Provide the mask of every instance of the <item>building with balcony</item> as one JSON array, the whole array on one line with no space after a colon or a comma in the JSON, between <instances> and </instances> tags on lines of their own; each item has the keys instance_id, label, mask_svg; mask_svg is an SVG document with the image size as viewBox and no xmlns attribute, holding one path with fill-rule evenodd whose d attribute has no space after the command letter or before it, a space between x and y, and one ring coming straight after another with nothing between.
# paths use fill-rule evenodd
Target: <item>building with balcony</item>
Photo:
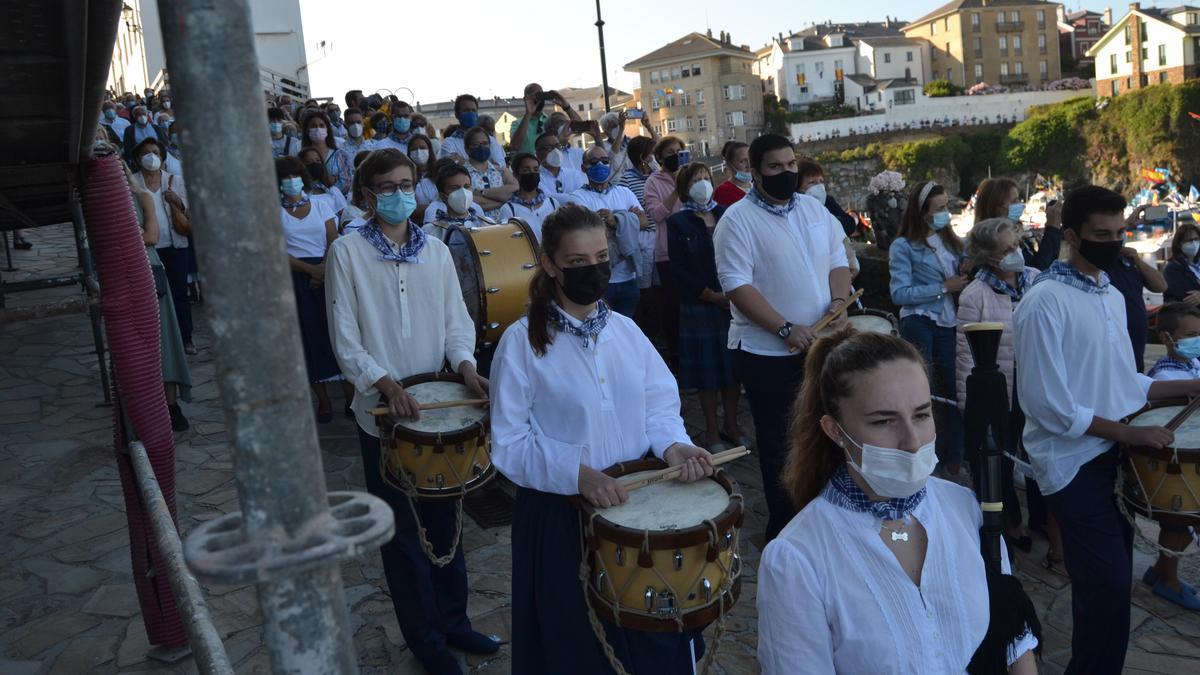
<instances>
[{"instance_id":1,"label":"building with balcony","mask_svg":"<svg viewBox=\"0 0 1200 675\"><path fill-rule=\"evenodd\" d=\"M926 40L930 46L931 79L945 79L960 86L969 87L980 82L1005 85L1016 88L1037 87L1061 77L1061 59L1059 47L1058 3L1035 0L954 0L901 28L906 37Z\"/></svg>"},{"instance_id":2,"label":"building with balcony","mask_svg":"<svg viewBox=\"0 0 1200 675\"><path fill-rule=\"evenodd\" d=\"M1088 56L1095 59L1097 96L1116 96L1124 92L1162 83L1178 84L1197 77L1200 70L1200 7L1184 5L1170 9L1144 8L1137 2L1130 4L1129 11L1111 27L1089 51Z\"/></svg>"},{"instance_id":3,"label":"building with balcony","mask_svg":"<svg viewBox=\"0 0 1200 675\"><path fill-rule=\"evenodd\" d=\"M1060 50L1064 61L1068 58L1080 64L1093 62L1087 53L1109 30L1112 22L1112 13L1111 8L1102 13L1086 10L1067 13L1061 6L1059 12Z\"/></svg>"},{"instance_id":4,"label":"building with balcony","mask_svg":"<svg viewBox=\"0 0 1200 675\"><path fill-rule=\"evenodd\" d=\"M718 154L724 143L731 140L749 142L761 134L763 127L762 83L752 68L756 56L747 46L734 44L731 37L723 31L716 37L709 33L690 33L625 65L626 70L638 73L640 81L640 107L646 111L651 123L660 134L680 137L697 158Z\"/></svg>"}]
</instances>

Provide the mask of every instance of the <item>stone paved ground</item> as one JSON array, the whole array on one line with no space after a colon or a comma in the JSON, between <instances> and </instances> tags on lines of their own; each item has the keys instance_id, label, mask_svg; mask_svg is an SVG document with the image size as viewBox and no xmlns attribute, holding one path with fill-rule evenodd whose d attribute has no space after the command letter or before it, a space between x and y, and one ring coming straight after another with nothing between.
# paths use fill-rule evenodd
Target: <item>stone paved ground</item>
<instances>
[{"instance_id":1,"label":"stone paved ground","mask_svg":"<svg viewBox=\"0 0 1200 675\"><path fill-rule=\"evenodd\" d=\"M148 659L146 639L133 590L120 484L112 455L109 408L96 406L101 399L88 322L82 313L54 318L4 322L0 327L0 499L0 673L192 673L196 670L190 658L171 665ZM176 436L180 524L184 535L201 522L238 508L214 377L209 333L201 310L196 338L201 353L192 359L195 401L185 407L193 429ZM377 553L342 566L360 665L364 673L420 673L397 630ZM1137 582L1127 673L1200 673L1200 617L1158 599ZM741 600L730 614L716 672L726 674L756 673L755 575L765 518L757 467L752 457L737 461L729 470L744 487L750 509L742 539L746 573ZM508 528L481 529L468 519L464 537L472 590L468 611L479 629L507 636L511 586ZM211 612L239 673L269 673L269 663L261 641L261 621L254 587L207 587ZM1037 565L1046 545L1039 541L1032 555L1018 557L1018 572L1041 614L1046 632L1044 673L1060 673L1069 655L1070 584ZM328 484L331 490L363 488L356 436L351 423L341 418L319 428ZM74 251L66 228L48 228L27 234L37 245L32 253L17 252L16 264L24 269L71 271ZM506 647L496 659L466 661L473 672L510 673ZM696 401L684 400L690 430L698 433ZM1139 575L1151 559L1140 542L1134 564ZM1187 561L1186 579L1200 581L1196 558ZM54 300L75 291L42 292L38 301ZM742 422L749 431L749 414L743 410ZM1141 524L1153 536L1154 524Z\"/></svg>"}]
</instances>

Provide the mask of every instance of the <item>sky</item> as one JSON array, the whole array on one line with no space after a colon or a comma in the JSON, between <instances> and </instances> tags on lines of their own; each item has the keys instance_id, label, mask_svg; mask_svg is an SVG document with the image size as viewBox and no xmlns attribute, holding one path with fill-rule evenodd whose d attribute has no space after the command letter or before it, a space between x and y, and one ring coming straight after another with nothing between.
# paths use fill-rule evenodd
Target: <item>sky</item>
<instances>
[{"instance_id":1,"label":"sky","mask_svg":"<svg viewBox=\"0 0 1200 675\"><path fill-rule=\"evenodd\" d=\"M594 0L452 0L445 6L425 0L300 0L312 92L317 96L331 96L340 103L348 89L394 92L400 99L425 103L448 100L460 93L472 93L479 97L520 96L524 85L534 80L549 88L600 86L601 76ZM734 43L757 49L767 44L773 34L799 30L818 22L880 21L887 15L910 21L945 3L941 0L857 0L845 3L799 0L601 0L609 85L630 92L638 85L637 75L624 71L623 65L693 31L729 31ZM1128 2L1066 0L1067 10L1113 8L1115 19L1123 15ZM1143 6L1176 6L1173 2L1144 2ZM480 48L466 46L471 41L482 44Z\"/></svg>"}]
</instances>

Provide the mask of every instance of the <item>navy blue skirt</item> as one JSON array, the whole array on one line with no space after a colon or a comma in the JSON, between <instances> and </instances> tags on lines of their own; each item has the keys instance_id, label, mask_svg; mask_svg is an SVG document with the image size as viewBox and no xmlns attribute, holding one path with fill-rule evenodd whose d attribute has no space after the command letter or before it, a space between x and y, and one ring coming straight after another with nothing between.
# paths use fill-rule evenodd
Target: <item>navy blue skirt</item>
<instances>
[{"instance_id":1,"label":"navy blue skirt","mask_svg":"<svg viewBox=\"0 0 1200 675\"><path fill-rule=\"evenodd\" d=\"M730 315L719 307L708 303L700 304L680 304L679 309L679 338L677 378L682 389L712 390L733 386L736 382L733 370L732 352L727 348Z\"/></svg>"},{"instance_id":2,"label":"navy blue skirt","mask_svg":"<svg viewBox=\"0 0 1200 675\"><path fill-rule=\"evenodd\" d=\"M330 339L326 310L324 284L310 289L308 274L292 270L292 278L308 379L310 383L325 381L340 375L340 371ZM308 264L318 264L322 262L322 257L298 258Z\"/></svg>"}]
</instances>

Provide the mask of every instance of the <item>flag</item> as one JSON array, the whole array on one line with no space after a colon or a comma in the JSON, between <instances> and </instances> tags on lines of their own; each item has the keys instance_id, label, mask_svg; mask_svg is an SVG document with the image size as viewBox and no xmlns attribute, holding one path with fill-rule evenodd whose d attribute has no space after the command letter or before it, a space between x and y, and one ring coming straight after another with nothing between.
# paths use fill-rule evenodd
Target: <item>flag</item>
<instances>
[{"instance_id":1,"label":"flag","mask_svg":"<svg viewBox=\"0 0 1200 675\"><path fill-rule=\"evenodd\" d=\"M1157 185L1165 182L1166 178L1157 171L1148 169L1143 169L1141 173L1143 178Z\"/></svg>"},{"instance_id":2,"label":"flag","mask_svg":"<svg viewBox=\"0 0 1200 675\"><path fill-rule=\"evenodd\" d=\"M1200 121L1200 114L1198 114L1194 112L1188 112L1188 115L1192 118L1196 120Z\"/></svg>"},{"instance_id":3,"label":"flag","mask_svg":"<svg viewBox=\"0 0 1200 675\"><path fill-rule=\"evenodd\" d=\"M1200 201L1200 190L1197 190L1196 186L1192 185L1189 189L1189 193L1188 197L1189 201L1195 202Z\"/></svg>"}]
</instances>

